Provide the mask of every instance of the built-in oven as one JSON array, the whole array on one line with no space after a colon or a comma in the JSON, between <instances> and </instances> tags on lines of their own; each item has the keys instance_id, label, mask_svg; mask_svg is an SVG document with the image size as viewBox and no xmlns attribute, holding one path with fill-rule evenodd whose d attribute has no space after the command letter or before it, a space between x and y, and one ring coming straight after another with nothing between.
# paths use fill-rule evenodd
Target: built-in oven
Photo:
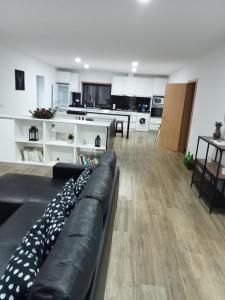
<instances>
[{"instance_id":1,"label":"built-in oven","mask_svg":"<svg viewBox=\"0 0 225 300\"><path fill-rule=\"evenodd\" d=\"M151 117L155 117L162 118L163 111L163 107L153 107L152 105L151 112Z\"/></svg>"}]
</instances>

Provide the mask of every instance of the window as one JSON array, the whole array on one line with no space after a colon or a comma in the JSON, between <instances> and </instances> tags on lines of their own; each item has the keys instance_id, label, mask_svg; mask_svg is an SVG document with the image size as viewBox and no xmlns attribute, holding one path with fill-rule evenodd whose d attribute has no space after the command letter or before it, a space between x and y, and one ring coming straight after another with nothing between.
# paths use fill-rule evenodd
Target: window
<instances>
[{"instance_id":1,"label":"window","mask_svg":"<svg viewBox=\"0 0 225 300\"><path fill-rule=\"evenodd\" d=\"M110 108L111 92L111 85L107 84L84 83L83 82L82 88L82 103L87 105L85 106L90 107Z\"/></svg>"}]
</instances>

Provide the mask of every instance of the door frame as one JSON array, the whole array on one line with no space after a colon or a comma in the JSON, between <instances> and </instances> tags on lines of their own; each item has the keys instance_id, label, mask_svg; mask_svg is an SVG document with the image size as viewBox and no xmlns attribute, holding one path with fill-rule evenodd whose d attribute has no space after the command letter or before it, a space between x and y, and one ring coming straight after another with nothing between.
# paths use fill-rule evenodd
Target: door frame
<instances>
[{"instance_id":1,"label":"door frame","mask_svg":"<svg viewBox=\"0 0 225 300\"><path fill-rule=\"evenodd\" d=\"M195 90L193 98L192 107L191 112L189 125L187 139L185 149L186 147L186 150L187 152L187 148L189 143L190 135L191 128L193 117L193 113L195 105L196 94L198 85L198 80L200 79L196 78L198 79L193 79L188 81L187 85L191 83L195 83Z\"/></svg>"}]
</instances>

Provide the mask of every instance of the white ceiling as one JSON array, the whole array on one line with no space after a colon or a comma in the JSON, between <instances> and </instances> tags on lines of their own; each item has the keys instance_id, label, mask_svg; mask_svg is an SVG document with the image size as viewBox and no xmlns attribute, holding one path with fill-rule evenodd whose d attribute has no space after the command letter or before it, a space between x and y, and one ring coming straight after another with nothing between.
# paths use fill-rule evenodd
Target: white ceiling
<instances>
[{"instance_id":1,"label":"white ceiling","mask_svg":"<svg viewBox=\"0 0 225 300\"><path fill-rule=\"evenodd\" d=\"M130 72L132 60L139 60L138 72L144 74L169 74L179 68L186 63L211 50L222 44L225 39L225 0L153 0L147 4L142 4L136 0L12 0L0 0L0 42L5 43L25 53L38 58L57 67L66 68L77 68L73 58L78 55L86 62L90 64L92 69L122 72Z\"/></svg>"}]
</instances>

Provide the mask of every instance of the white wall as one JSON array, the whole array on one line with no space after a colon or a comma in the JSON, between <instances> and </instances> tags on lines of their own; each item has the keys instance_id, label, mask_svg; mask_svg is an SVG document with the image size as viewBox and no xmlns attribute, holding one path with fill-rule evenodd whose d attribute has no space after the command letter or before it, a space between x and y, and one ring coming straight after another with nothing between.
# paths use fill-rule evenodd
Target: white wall
<instances>
[{"instance_id":1,"label":"white wall","mask_svg":"<svg viewBox=\"0 0 225 300\"><path fill-rule=\"evenodd\" d=\"M94 82L107 83L111 83L114 75L116 74L112 72L97 71L93 71L89 70L88 71L84 70L79 72L80 80L82 82L87 81Z\"/></svg>"},{"instance_id":2,"label":"white wall","mask_svg":"<svg viewBox=\"0 0 225 300\"><path fill-rule=\"evenodd\" d=\"M1 46L0 49L0 113L21 114L28 113L29 109L34 109L37 105L37 98L36 75L45 76L45 85L46 93L45 101L43 104L47 107L51 106L51 95L52 85L56 80L56 69L51 66L41 62L33 58L24 55L16 51ZM15 69L25 71L25 91L15 91Z\"/></svg>"},{"instance_id":3,"label":"white wall","mask_svg":"<svg viewBox=\"0 0 225 300\"><path fill-rule=\"evenodd\" d=\"M206 135L211 136L214 131L214 125L215 121L225 122L225 43L224 45L205 55L174 73L170 76L169 81L171 83L180 83L189 81L194 79L198 79L198 83L194 109L193 114L188 148L194 153L197 145L197 137L200 135ZM203 155L204 151L201 147L200 150L200 154Z\"/></svg>"}]
</instances>

